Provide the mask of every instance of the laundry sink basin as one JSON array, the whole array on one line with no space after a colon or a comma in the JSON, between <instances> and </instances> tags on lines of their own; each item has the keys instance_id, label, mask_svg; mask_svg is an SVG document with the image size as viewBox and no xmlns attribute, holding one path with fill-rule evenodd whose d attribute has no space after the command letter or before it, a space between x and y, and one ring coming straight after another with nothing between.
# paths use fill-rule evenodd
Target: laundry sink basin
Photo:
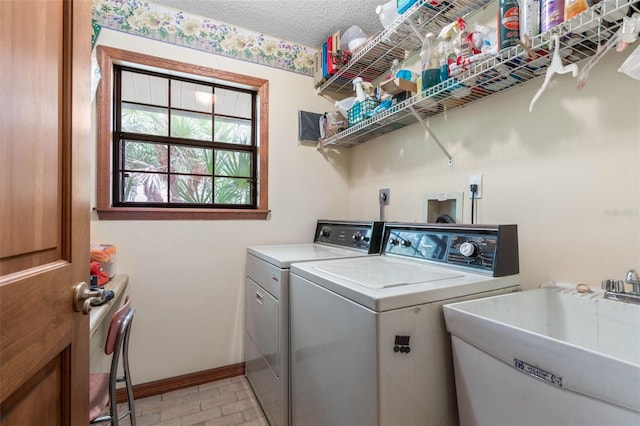
<instances>
[{"instance_id":1,"label":"laundry sink basin","mask_svg":"<svg viewBox=\"0 0 640 426\"><path fill-rule=\"evenodd\" d=\"M555 424L622 424L640 424L640 305L604 299L602 293L578 293L573 286L550 286L534 290L453 304L443 306L447 326L452 338L461 423L507 424L512 415L521 420L531 410L532 424L551 421ZM494 416L490 411L510 404L509 397L514 399L513 406L504 408L512 413L505 417L484 419L476 417L484 408L473 406L491 398L494 391L498 394L492 408L487 409L487 415ZM476 379L484 383L485 395L478 395L479 389L470 395ZM517 406L519 392L529 408ZM608 407L617 415L607 412ZM502 380L507 383L495 383Z\"/></svg>"}]
</instances>

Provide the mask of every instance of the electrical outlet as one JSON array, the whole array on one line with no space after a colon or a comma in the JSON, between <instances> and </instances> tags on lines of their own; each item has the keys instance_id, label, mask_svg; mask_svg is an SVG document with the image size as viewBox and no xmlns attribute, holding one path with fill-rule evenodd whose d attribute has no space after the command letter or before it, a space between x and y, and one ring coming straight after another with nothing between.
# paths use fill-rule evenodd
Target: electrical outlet
<instances>
[{"instance_id":1,"label":"electrical outlet","mask_svg":"<svg viewBox=\"0 0 640 426\"><path fill-rule=\"evenodd\" d=\"M382 205L389 205L390 203L390 191L389 187L384 189L380 189L379 192L379 204Z\"/></svg>"},{"instance_id":2,"label":"electrical outlet","mask_svg":"<svg viewBox=\"0 0 640 426\"><path fill-rule=\"evenodd\" d=\"M482 176L481 174L479 175L474 175L469 177L469 189L471 184L473 184L477 185L477 190L475 196L476 199L482 198L483 189L482 184ZM471 191L469 190L469 199L473 198L472 197Z\"/></svg>"}]
</instances>

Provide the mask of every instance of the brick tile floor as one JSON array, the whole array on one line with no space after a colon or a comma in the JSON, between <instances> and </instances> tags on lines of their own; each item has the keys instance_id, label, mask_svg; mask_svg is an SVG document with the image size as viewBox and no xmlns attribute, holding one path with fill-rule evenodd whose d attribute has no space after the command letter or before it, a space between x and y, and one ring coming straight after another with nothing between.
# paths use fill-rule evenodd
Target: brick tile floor
<instances>
[{"instance_id":1,"label":"brick tile floor","mask_svg":"<svg viewBox=\"0 0 640 426\"><path fill-rule=\"evenodd\" d=\"M202 385L170 392L161 395L135 400L136 426L269 426L267 421L245 377L240 376ZM119 422L123 426L131 426L128 417ZM126 409L126 404L121 404L120 410Z\"/></svg>"}]
</instances>

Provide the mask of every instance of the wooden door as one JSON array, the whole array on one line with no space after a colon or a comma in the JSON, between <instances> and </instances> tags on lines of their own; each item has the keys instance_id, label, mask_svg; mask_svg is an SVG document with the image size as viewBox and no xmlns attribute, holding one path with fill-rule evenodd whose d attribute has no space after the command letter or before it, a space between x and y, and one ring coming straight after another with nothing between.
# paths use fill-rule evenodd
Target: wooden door
<instances>
[{"instance_id":1,"label":"wooden door","mask_svg":"<svg viewBox=\"0 0 640 426\"><path fill-rule=\"evenodd\" d=\"M74 285L88 280L89 244L89 202L90 52L91 2L66 0L0 0L0 422L1 426L60 425L86 425L88 421L88 317L73 310L72 296Z\"/></svg>"}]
</instances>

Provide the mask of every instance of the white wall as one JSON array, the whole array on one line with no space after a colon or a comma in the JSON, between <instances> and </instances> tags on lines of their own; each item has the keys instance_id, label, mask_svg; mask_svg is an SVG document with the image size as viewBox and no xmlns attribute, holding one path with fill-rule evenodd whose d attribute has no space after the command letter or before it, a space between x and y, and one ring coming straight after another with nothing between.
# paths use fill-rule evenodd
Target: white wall
<instances>
[{"instance_id":1,"label":"white wall","mask_svg":"<svg viewBox=\"0 0 640 426\"><path fill-rule=\"evenodd\" d=\"M99 221L93 216L91 241L118 245L117 271L130 275L130 290L138 309L132 336L131 355L134 383L142 383L243 361L243 298L245 249L248 245L308 241L318 217L370 219L378 218L377 189L391 187L391 205L386 208L387 220L424 221L423 193L468 191L468 175L484 174L484 197L477 204L480 223L518 223L522 285L529 289L548 279L584 282L597 287L603 278L621 278L628 267L640 268L640 83L615 72L627 54L610 53L592 71L584 91L577 92L571 76L557 76L529 114L529 102L541 83L541 79L430 120L429 124L453 156L455 165L449 167L445 157L417 124L354 147L323 153L297 142L297 112L333 110L332 106L316 94L308 77L102 29L99 40L101 44L266 78L270 81L270 150L269 203L272 213L268 221ZM464 198L464 222L470 222L470 203Z\"/></svg>"},{"instance_id":2,"label":"white wall","mask_svg":"<svg viewBox=\"0 0 640 426\"><path fill-rule=\"evenodd\" d=\"M133 383L141 383L237 363L243 361L243 307L245 254L247 245L311 241L317 218L348 218L348 166L349 150L328 154L326 158L311 145L300 145L297 124L298 110L321 112L332 109L332 105L316 95L309 77L103 29L98 40L100 44L258 77L269 80L269 196L270 218L264 221L100 221L93 215L90 240L95 243L112 243L118 247L116 271L130 275L129 293L133 296L137 311L132 334L130 353Z\"/></svg>"},{"instance_id":3,"label":"white wall","mask_svg":"<svg viewBox=\"0 0 640 426\"><path fill-rule=\"evenodd\" d=\"M569 75L556 76L536 104L532 113L528 112L530 101L542 83L540 79L430 120L431 128L453 157L454 165L448 167L446 158L420 125L414 125L356 146L351 152L350 213L354 217L378 214L377 193L379 188L391 188L391 205L386 208L386 219L394 221L423 221L423 194L438 192L469 192L469 175L482 174L484 182L483 197L477 204L479 223L518 224L521 276L524 288L532 288L551 279L587 283L598 288L603 278L623 279L628 267L640 268L640 83L616 71L632 49L620 54L611 52L594 67L582 92L575 90L576 80ZM470 200L464 199L464 222L470 223Z\"/></svg>"}]
</instances>

